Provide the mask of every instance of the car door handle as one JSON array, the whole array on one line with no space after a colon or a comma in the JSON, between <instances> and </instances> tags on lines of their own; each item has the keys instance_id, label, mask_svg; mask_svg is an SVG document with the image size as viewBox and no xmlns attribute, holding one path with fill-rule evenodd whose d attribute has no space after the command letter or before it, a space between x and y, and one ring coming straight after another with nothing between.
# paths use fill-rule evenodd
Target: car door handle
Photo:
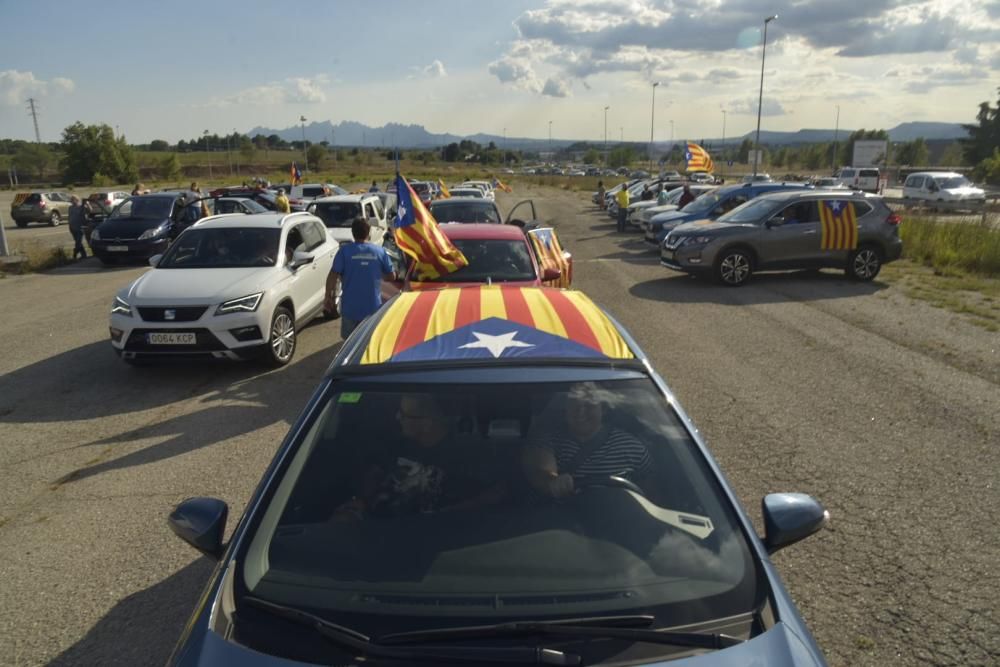
<instances>
[{"instance_id":1,"label":"car door handle","mask_svg":"<svg viewBox=\"0 0 1000 667\"><path fill-rule=\"evenodd\" d=\"M803 231L802 235L809 235L816 234L816 230L806 230L808 231Z\"/></svg>"}]
</instances>

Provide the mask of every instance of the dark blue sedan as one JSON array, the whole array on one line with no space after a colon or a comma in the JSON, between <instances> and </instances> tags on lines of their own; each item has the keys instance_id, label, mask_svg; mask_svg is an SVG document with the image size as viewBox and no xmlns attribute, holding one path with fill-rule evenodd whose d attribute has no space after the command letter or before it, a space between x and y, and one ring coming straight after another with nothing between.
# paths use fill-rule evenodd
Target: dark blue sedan
<instances>
[{"instance_id":1,"label":"dark blue sedan","mask_svg":"<svg viewBox=\"0 0 1000 667\"><path fill-rule=\"evenodd\" d=\"M804 494L771 494L762 500L764 535L760 538L687 415L626 332L582 293L565 290L487 285L400 294L360 326L345 343L272 462L227 545L223 543L228 506L212 498L190 498L175 509L169 520L173 532L220 563L170 659L175 665L442 664L640 665L672 661L694 665L824 665L821 654L775 571L768 555L821 529L828 517L819 502Z\"/></svg>"}]
</instances>

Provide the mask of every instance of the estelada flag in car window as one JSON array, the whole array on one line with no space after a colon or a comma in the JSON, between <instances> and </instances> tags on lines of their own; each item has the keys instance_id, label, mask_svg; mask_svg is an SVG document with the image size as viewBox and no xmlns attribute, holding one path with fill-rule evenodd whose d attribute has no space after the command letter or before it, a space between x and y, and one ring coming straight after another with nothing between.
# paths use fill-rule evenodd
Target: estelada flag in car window
<instances>
[{"instance_id":1,"label":"estelada flag in car window","mask_svg":"<svg viewBox=\"0 0 1000 667\"><path fill-rule=\"evenodd\" d=\"M857 248L858 240L858 229L856 213L853 203L849 201L839 200L820 200L819 209L822 232L821 239L821 250L853 250Z\"/></svg>"}]
</instances>

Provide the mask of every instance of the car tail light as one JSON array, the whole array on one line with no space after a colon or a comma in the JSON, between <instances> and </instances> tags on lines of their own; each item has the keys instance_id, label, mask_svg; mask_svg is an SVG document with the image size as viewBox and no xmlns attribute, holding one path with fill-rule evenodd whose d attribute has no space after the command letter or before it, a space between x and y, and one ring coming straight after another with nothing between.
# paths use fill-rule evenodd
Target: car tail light
<instances>
[{"instance_id":1,"label":"car tail light","mask_svg":"<svg viewBox=\"0 0 1000 667\"><path fill-rule=\"evenodd\" d=\"M39 204L39 207L43 209L46 208L47 205L45 201L43 200L41 200Z\"/></svg>"},{"instance_id":2,"label":"car tail light","mask_svg":"<svg viewBox=\"0 0 1000 667\"><path fill-rule=\"evenodd\" d=\"M111 206L112 202L112 200L110 199L106 199L105 201L105 205L107 206Z\"/></svg>"},{"instance_id":3,"label":"car tail light","mask_svg":"<svg viewBox=\"0 0 1000 667\"><path fill-rule=\"evenodd\" d=\"M901 222L901 217L897 213L893 212L888 216L886 220L887 224L894 225L899 225Z\"/></svg>"}]
</instances>

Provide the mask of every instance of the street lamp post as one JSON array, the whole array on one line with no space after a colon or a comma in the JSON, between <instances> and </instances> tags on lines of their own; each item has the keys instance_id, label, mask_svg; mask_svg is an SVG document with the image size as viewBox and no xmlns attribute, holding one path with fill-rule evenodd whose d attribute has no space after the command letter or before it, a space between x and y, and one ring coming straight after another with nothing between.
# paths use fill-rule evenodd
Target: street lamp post
<instances>
[{"instance_id":1,"label":"street lamp post","mask_svg":"<svg viewBox=\"0 0 1000 667\"><path fill-rule=\"evenodd\" d=\"M768 23L778 18L777 14L765 18L762 48L762 63L759 95L757 124L755 146L753 172L753 177L756 177L757 173L760 152L759 149L759 140L761 119L762 103L762 97L766 51L767 28Z\"/></svg>"},{"instance_id":2,"label":"street lamp post","mask_svg":"<svg viewBox=\"0 0 1000 667\"><path fill-rule=\"evenodd\" d=\"M233 128L233 136L237 139L235 140L236 146L236 151L234 157L235 166L236 170L236 175L240 175L239 152L241 150L242 146L240 139L242 139L242 135L237 132L236 128Z\"/></svg>"},{"instance_id":3,"label":"street lamp post","mask_svg":"<svg viewBox=\"0 0 1000 667\"><path fill-rule=\"evenodd\" d=\"M722 162L722 173L723 179L725 175L726 157L726 127L727 111L723 109L722 111L723 117L722 142L722 148L721 152Z\"/></svg>"},{"instance_id":4,"label":"street lamp post","mask_svg":"<svg viewBox=\"0 0 1000 667\"><path fill-rule=\"evenodd\" d=\"M300 116L300 120L302 131L303 154L304 166L306 166L307 162L306 142L304 124L307 119L304 115Z\"/></svg>"},{"instance_id":5,"label":"street lamp post","mask_svg":"<svg viewBox=\"0 0 1000 667\"><path fill-rule=\"evenodd\" d=\"M605 105L604 110L604 143L605 162L606 164L608 155L607 152L608 151L607 144L607 113L610 107Z\"/></svg>"},{"instance_id":6,"label":"street lamp post","mask_svg":"<svg viewBox=\"0 0 1000 667\"><path fill-rule=\"evenodd\" d=\"M831 160L832 165L831 168L835 173L836 169L836 165L838 149L839 135L839 123L840 105L836 105L837 112L836 117L835 132L835 136L832 159Z\"/></svg>"},{"instance_id":7,"label":"street lamp post","mask_svg":"<svg viewBox=\"0 0 1000 667\"><path fill-rule=\"evenodd\" d=\"M503 158L502 163L504 167L506 167L507 161L507 152L506 145L507 141L506 136L506 126L503 129Z\"/></svg>"},{"instance_id":8,"label":"street lamp post","mask_svg":"<svg viewBox=\"0 0 1000 667\"><path fill-rule=\"evenodd\" d=\"M203 133L205 141L206 159L209 169L209 175L210 181L212 178L212 168L210 156L209 146L208 139L209 132L206 128Z\"/></svg>"},{"instance_id":9,"label":"street lamp post","mask_svg":"<svg viewBox=\"0 0 1000 667\"><path fill-rule=\"evenodd\" d=\"M551 132L552 128L552 120L548 120L548 151L550 155L550 160L553 156L552 149L552 136Z\"/></svg>"},{"instance_id":10,"label":"street lamp post","mask_svg":"<svg viewBox=\"0 0 1000 667\"><path fill-rule=\"evenodd\" d=\"M231 177L233 174L233 162L232 157L231 138L228 134L226 138L227 146L227 160Z\"/></svg>"},{"instance_id":11,"label":"street lamp post","mask_svg":"<svg viewBox=\"0 0 1000 667\"><path fill-rule=\"evenodd\" d=\"M659 83L660 82L653 82L652 87L651 112L651 131L649 149L649 166L651 172L652 170L653 152L654 130L655 106L655 90Z\"/></svg>"}]
</instances>

